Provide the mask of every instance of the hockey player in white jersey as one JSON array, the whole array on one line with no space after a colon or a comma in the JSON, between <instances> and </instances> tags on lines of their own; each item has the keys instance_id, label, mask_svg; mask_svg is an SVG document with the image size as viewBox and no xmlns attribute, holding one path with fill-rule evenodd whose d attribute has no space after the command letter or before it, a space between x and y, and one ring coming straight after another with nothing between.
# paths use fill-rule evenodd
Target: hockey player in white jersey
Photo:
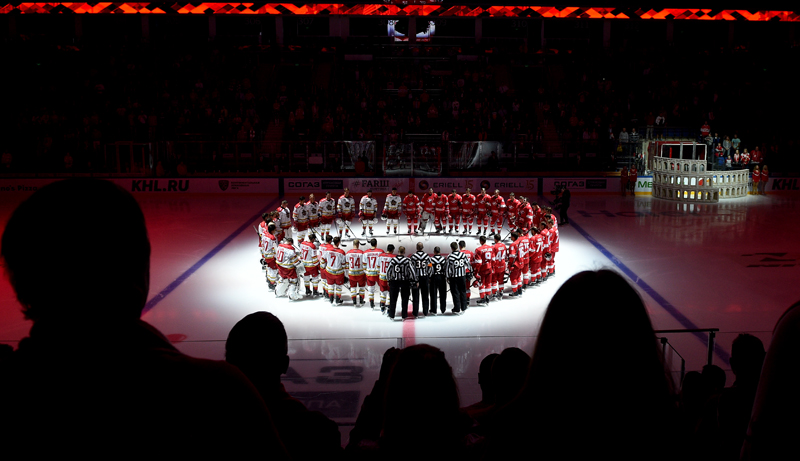
<instances>
[{"instance_id":1,"label":"hockey player in white jersey","mask_svg":"<svg viewBox=\"0 0 800 461\"><path fill-rule=\"evenodd\" d=\"M372 189L368 190L366 195L361 198L359 206L359 217L362 223L362 236L366 236L367 228L368 226L370 235L373 235L373 225L377 223L376 217L377 209L377 200L372 197Z\"/></svg>"},{"instance_id":2,"label":"hockey player in white jersey","mask_svg":"<svg viewBox=\"0 0 800 461\"><path fill-rule=\"evenodd\" d=\"M294 236L297 238L298 242L303 240L308 230L308 223L309 219L308 206L305 197L301 196L298 202L294 207L292 212L293 230Z\"/></svg>"},{"instance_id":3,"label":"hockey player in white jersey","mask_svg":"<svg viewBox=\"0 0 800 461\"><path fill-rule=\"evenodd\" d=\"M345 188L343 196L340 196L337 202L337 209L338 217L336 222L339 228L339 236L342 237L343 232L348 239L350 237L349 232L350 232L349 225L354 216L355 210L355 202L350 193L349 188Z\"/></svg>"},{"instance_id":4,"label":"hockey player in white jersey","mask_svg":"<svg viewBox=\"0 0 800 461\"><path fill-rule=\"evenodd\" d=\"M270 222L267 227L267 230L261 241L261 251L266 267L266 278L270 290L274 290L276 286L278 274L278 266L275 260L276 249L279 244L275 235L277 232L277 228L274 222Z\"/></svg>"},{"instance_id":5,"label":"hockey player in white jersey","mask_svg":"<svg viewBox=\"0 0 800 461\"><path fill-rule=\"evenodd\" d=\"M394 232L396 235L399 222L400 213L402 206L403 198L398 195L397 188L392 188L392 192L387 196L381 218L387 221L387 236L390 231L390 227L394 227Z\"/></svg>"},{"instance_id":6,"label":"hockey player in white jersey","mask_svg":"<svg viewBox=\"0 0 800 461\"><path fill-rule=\"evenodd\" d=\"M319 249L316 243L316 235L312 233L308 236L308 240L300 241L301 259L305 265L304 283L306 296L319 296L318 287L320 280L319 255Z\"/></svg>"},{"instance_id":7,"label":"hockey player in white jersey","mask_svg":"<svg viewBox=\"0 0 800 461\"><path fill-rule=\"evenodd\" d=\"M331 226L335 217L337 206L336 199L332 198L331 193L327 192L325 197L319 202L320 218L320 238L324 239L330 234Z\"/></svg>"},{"instance_id":8,"label":"hockey player in white jersey","mask_svg":"<svg viewBox=\"0 0 800 461\"><path fill-rule=\"evenodd\" d=\"M293 241L291 237L287 237L284 243L280 244L276 251L276 259L279 271L279 281L276 290L276 297L288 296L290 300L295 301L303 298L303 293L300 289L300 279L304 274L305 270L304 265L298 255L298 251L293 245Z\"/></svg>"}]
</instances>

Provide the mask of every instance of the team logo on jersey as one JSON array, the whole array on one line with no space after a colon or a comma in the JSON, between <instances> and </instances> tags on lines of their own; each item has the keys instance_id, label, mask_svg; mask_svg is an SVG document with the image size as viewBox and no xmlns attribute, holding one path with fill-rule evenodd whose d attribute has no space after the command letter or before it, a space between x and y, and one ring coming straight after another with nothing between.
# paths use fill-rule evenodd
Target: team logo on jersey
<instances>
[{"instance_id":1,"label":"team logo on jersey","mask_svg":"<svg viewBox=\"0 0 800 461\"><path fill-rule=\"evenodd\" d=\"M420 190L426 190L429 188L429 184L426 180L422 180L421 182L420 180L419 186Z\"/></svg>"},{"instance_id":2,"label":"team logo on jersey","mask_svg":"<svg viewBox=\"0 0 800 461\"><path fill-rule=\"evenodd\" d=\"M227 180L219 180L218 184L220 188L222 191L226 191L228 189L229 185L229 181Z\"/></svg>"}]
</instances>

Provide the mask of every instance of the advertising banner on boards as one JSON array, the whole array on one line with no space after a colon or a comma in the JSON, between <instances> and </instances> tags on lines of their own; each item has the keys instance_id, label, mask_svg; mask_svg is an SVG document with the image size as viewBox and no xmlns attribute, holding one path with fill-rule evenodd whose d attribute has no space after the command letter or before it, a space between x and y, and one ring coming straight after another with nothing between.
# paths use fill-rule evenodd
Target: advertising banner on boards
<instances>
[{"instance_id":1,"label":"advertising banner on boards","mask_svg":"<svg viewBox=\"0 0 800 461\"><path fill-rule=\"evenodd\" d=\"M390 193L393 187L397 188L399 193L406 193L409 189L409 182L408 178L284 178L284 193L324 193L328 191L337 196L340 195L344 188L348 187L352 193L360 194L372 190L374 194Z\"/></svg>"},{"instance_id":2,"label":"advertising banner on boards","mask_svg":"<svg viewBox=\"0 0 800 461\"><path fill-rule=\"evenodd\" d=\"M460 194L464 193L467 188L470 188L473 194L479 192L484 187L491 195L497 188L504 196L513 191L516 195L535 195L538 191L538 179L529 177L505 178L490 177L486 178L475 177L467 178L457 177L459 178L414 178L414 185L416 193L425 193L429 188L433 188L434 192L439 193L443 192L449 194L454 189Z\"/></svg>"},{"instance_id":3,"label":"advertising banner on boards","mask_svg":"<svg viewBox=\"0 0 800 461\"><path fill-rule=\"evenodd\" d=\"M250 193L261 193L278 194L280 178L160 178L156 179L128 178L98 178L108 180L118 185L131 193L152 192L177 193L218 193L227 194ZM66 178L52 177L54 178L40 178L0 179L0 193L13 192L32 192L43 186Z\"/></svg>"}]
</instances>

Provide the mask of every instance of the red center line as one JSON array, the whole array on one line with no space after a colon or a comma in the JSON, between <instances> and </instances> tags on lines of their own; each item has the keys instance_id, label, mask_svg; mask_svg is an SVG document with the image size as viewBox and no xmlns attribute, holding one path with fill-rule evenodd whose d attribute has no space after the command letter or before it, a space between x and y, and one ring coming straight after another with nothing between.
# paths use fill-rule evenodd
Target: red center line
<instances>
[{"instance_id":1,"label":"red center line","mask_svg":"<svg viewBox=\"0 0 800 461\"><path fill-rule=\"evenodd\" d=\"M415 320L407 320L403 322L403 326L402 333L404 341L405 347L411 346L415 344ZM411 316L412 314L412 304L411 302L406 306L404 306L408 315Z\"/></svg>"}]
</instances>

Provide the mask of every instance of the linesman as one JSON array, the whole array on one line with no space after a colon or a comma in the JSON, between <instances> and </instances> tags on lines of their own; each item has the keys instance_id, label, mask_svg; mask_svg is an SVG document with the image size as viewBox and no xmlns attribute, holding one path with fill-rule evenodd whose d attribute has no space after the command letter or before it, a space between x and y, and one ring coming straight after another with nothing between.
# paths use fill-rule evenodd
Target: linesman
<instances>
[{"instance_id":1,"label":"linesman","mask_svg":"<svg viewBox=\"0 0 800 461\"><path fill-rule=\"evenodd\" d=\"M451 242L451 252L446 261L445 268L445 272L448 279L453 300L453 313L459 314L467 310L466 285L466 274L469 263L464 254L459 251L459 245L455 242Z\"/></svg>"},{"instance_id":2,"label":"linesman","mask_svg":"<svg viewBox=\"0 0 800 461\"><path fill-rule=\"evenodd\" d=\"M430 309L430 315L437 315L437 293L439 301L440 311L444 315L446 307L447 281L445 271L446 259L440 253L440 247L434 247L434 255L431 259L431 265L429 273Z\"/></svg>"},{"instance_id":3,"label":"linesman","mask_svg":"<svg viewBox=\"0 0 800 461\"><path fill-rule=\"evenodd\" d=\"M429 310L429 279L431 264L431 258L423 249L424 247L422 242L418 242L416 246L417 250L410 258L414 265L418 278L417 283L412 285L412 294L413 314L416 318L419 314L420 294L421 291L422 301L423 315L427 317Z\"/></svg>"},{"instance_id":4,"label":"linesman","mask_svg":"<svg viewBox=\"0 0 800 461\"><path fill-rule=\"evenodd\" d=\"M406 320L408 313L408 304L411 285L417 281L417 274L414 268L413 262L405 256L405 247L400 246L398 250L398 255L392 259L387 270L387 277L389 281L390 295L390 302L388 310L388 317L393 320L395 316L398 297L399 294L401 298L401 317Z\"/></svg>"}]
</instances>

